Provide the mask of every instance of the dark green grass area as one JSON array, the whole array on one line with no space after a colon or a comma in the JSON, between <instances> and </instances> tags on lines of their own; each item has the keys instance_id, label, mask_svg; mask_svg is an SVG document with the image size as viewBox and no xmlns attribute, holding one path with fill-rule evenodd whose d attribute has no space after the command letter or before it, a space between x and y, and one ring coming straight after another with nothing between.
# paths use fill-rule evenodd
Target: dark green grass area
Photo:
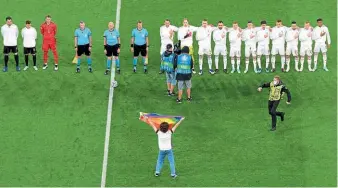
<instances>
[{"instance_id":1,"label":"dark green grass area","mask_svg":"<svg viewBox=\"0 0 338 188\"><path fill-rule=\"evenodd\" d=\"M337 56L337 32L336 1L299 0L269 1L249 1L245 0L229 1L215 0L207 2L201 0L173 1L168 2L151 0L138 1L134 0L122 0L120 29L122 45L121 53L122 75L117 75L119 86L114 93L114 99L108 164L107 185L116 187L129 186L253 186L337 186ZM109 21L115 21L116 1L82 0L68 1L64 0L43 2L35 0L28 1L18 0L13 1L5 0L0 9L0 19L10 15L21 30L26 19L33 20L33 25L38 30L46 14L50 14L59 27L58 40L58 48L60 56L60 69L57 73L52 70L52 66L46 71L41 70L42 59L40 34L38 42L40 71L36 72L30 69L26 72L16 73L12 56L9 73L0 73L0 127L0 186L83 186L87 187L100 186L109 86L109 77L103 75L105 64L102 35ZM273 133L269 132L270 120L267 110L268 90L258 93L256 89L260 83L271 81L274 74L269 73L253 74L252 66L247 74L225 74L194 76L192 95L194 100L190 103L185 101L179 105L175 103L175 98L166 97L165 75L158 75L160 42L159 29L165 18L171 19L173 25L180 26L184 17L189 18L191 25L199 26L202 19L206 18L214 25L221 19L228 27L235 19L243 29L249 19L258 25L260 20L266 19L271 26L276 19L282 19L287 26L294 19L302 26L305 20L310 20L313 25L318 17L322 17L329 28L332 40L332 46L328 53L328 65L330 72L322 71L322 58L319 56L319 71L312 73L306 71L299 73L292 71L286 74L277 71L292 93L292 104L288 107L283 99L278 109L287 113L285 122L278 121L277 131ZM175 134L173 140L176 164L179 177L175 180L170 179L168 163L164 166L162 176L158 178L153 177L158 152L157 139L151 128L138 120L139 111L186 116L186 118ZM87 73L85 59L83 59L81 75L75 74L75 66L71 64L74 54L73 33L82 19L93 32L93 74ZM142 20L150 35L149 74L143 75L141 63L136 74L132 73L132 57L129 47L131 31L136 25L136 20ZM22 51L20 46L20 66L24 67ZM277 57L277 67L281 66ZM34 7L28 11L26 7ZM0 56L0 63L4 58Z\"/></svg>"}]
</instances>

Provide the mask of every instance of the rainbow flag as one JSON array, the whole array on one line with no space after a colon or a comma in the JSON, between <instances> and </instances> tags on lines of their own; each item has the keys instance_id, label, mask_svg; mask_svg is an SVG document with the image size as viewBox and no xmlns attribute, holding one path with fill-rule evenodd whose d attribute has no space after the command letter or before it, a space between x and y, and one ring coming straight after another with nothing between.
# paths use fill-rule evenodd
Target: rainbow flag
<instances>
[{"instance_id":1,"label":"rainbow flag","mask_svg":"<svg viewBox=\"0 0 338 188\"><path fill-rule=\"evenodd\" d=\"M140 112L140 115L139 119L144 122L150 125L149 121L151 121L158 129L162 122L166 122L170 125L169 126L170 129L184 117L182 116L177 116L163 115L155 113L148 113ZM146 117L148 118L145 118Z\"/></svg>"}]
</instances>

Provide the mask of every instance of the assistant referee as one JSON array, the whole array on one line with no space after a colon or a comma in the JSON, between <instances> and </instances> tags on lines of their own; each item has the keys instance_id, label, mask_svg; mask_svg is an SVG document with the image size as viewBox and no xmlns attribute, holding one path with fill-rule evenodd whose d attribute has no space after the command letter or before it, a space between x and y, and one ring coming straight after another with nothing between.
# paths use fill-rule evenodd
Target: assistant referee
<instances>
[{"instance_id":1,"label":"assistant referee","mask_svg":"<svg viewBox=\"0 0 338 188\"><path fill-rule=\"evenodd\" d=\"M281 117L281 121L284 121L285 112L279 112L278 113L277 108L280 102L280 100L283 94L286 93L288 98L286 103L289 104L291 104L291 96L290 92L283 83L280 79L280 77L279 76L275 76L272 82L266 83L262 85L258 88L258 91L261 92L262 90L262 88L270 88L270 91L268 105L269 114L271 115L272 121L272 126L271 131L275 131L276 129L277 116Z\"/></svg>"}]
</instances>

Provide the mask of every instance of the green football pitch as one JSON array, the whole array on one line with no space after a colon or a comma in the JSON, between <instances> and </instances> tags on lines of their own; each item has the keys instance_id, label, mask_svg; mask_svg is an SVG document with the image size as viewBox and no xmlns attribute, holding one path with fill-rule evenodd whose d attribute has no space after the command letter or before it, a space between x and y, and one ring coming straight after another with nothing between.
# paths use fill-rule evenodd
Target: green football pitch
<instances>
[{"instance_id":1,"label":"green football pitch","mask_svg":"<svg viewBox=\"0 0 338 188\"><path fill-rule=\"evenodd\" d=\"M204 1L200 0L172 1L152 0L122 0L120 27L122 48L120 57L122 74L115 77L119 84L114 94L106 185L115 187L130 186L165 186L169 187L204 186L337 186L337 15L336 0L300 0L296 1L288 0L275 1L221 0ZM14 58L10 57L9 73L0 73L0 186L64 186L95 187L100 186L107 116L107 109L110 77L103 75L105 68L105 60L102 35L109 21L115 21L116 9L116 1L100 0L53 0L45 1L3 0L0 9L0 18L4 20L6 16L12 16L14 23L23 29L25 19L30 19L37 30L47 14L51 14L59 29L57 35L60 60L60 68L58 72L53 71L51 67L47 70L42 70L41 36L38 37L39 61L40 71L30 69L19 73L15 71ZM286 112L286 121L278 123L277 132L269 132L270 120L267 109L268 90L261 93L256 92L258 85L271 80L274 74L270 73L254 74L251 68L248 74L224 74L193 76L193 102L177 104L174 99L166 96L165 76L158 75L160 42L159 29L165 18L169 18L173 25L180 26L184 17L189 18L191 25L198 26L205 17L213 24L222 19L228 27L236 19L244 29L247 20L253 20L257 26L260 20L265 19L273 26L276 19L282 19L287 26L293 19L302 26L304 21L310 20L313 26L318 17L323 18L331 33L332 45L328 53L329 73L322 70L322 59L319 55L319 71L311 73L306 70L301 73L293 71L285 74L277 71L290 90L293 98L291 106L287 106L284 99L278 108ZM168 163L164 166L162 176L156 179L153 175L158 151L157 138L150 127L138 120L139 111L186 116L185 120L173 137L176 165L179 177L174 180L170 178ZM80 20L84 20L93 33L93 74L83 71L76 75L75 67L71 62L74 56L73 34ZM149 74L145 75L140 71L135 75L132 71L132 56L128 49L131 32L139 19L143 21L150 37ZM20 67L25 66L20 45ZM1 65L4 59L1 55L0 59ZM276 64L280 66L279 56ZM139 71L143 67L139 63Z\"/></svg>"}]
</instances>

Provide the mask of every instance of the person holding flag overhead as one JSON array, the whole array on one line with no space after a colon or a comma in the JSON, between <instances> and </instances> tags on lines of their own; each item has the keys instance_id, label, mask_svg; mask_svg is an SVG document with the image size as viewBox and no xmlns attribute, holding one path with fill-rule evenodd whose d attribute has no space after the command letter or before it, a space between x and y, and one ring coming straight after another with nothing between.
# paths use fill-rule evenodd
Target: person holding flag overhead
<instances>
[{"instance_id":1,"label":"person holding flag overhead","mask_svg":"<svg viewBox=\"0 0 338 188\"><path fill-rule=\"evenodd\" d=\"M184 117L180 117L180 120L174 124L172 128L170 128L170 126L168 122L163 122L157 127L155 123L151 120L152 117L150 113L150 115L144 114L146 115L141 115L140 119L144 118L143 119L149 123L158 136L159 153L157 161L155 173L155 177L161 176L160 175L161 169L162 169L165 157L168 156L169 163L170 167L171 175L172 179L177 177L175 166L174 155L172 148L172 135L184 119ZM165 116L157 116L157 117L161 118L164 118ZM174 117L172 116L168 116L168 120L170 117ZM157 114L154 117L155 119Z\"/></svg>"},{"instance_id":2,"label":"person holding flag overhead","mask_svg":"<svg viewBox=\"0 0 338 188\"><path fill-rule=\"evenodd\" d=\"M161 61L161 71L166 72L167 84L167 88L168 96L170 96L174 95L174 93L173 91L176 84L176 74L174 68L174 63L175 55L173 52L173 48L172 44L167 44L166 47L166 51L162 54Z\"/></svg>"}]
</instances>

